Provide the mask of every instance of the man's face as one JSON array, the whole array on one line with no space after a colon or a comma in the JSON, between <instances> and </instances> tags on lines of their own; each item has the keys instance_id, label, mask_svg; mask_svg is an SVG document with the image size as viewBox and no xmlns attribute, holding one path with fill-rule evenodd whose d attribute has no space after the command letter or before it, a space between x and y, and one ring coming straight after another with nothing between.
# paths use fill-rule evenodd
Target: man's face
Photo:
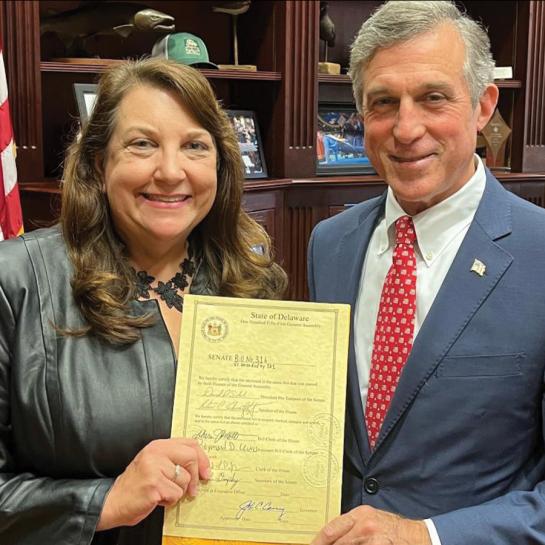
<instances>
[{"instance_id":1,"label":"man's face","mask_svg":"<svg viewBox=\"0 0 545 545\"><path fill-rule=\"evenodd\" d=\"M499 92L493 84L487 88L476 107L472 107L468 87L463 75L464 46L458 33L450 24L443 24L408 41L378 50L364 71L363 112L366 151L374 167L392 189L399 203L407 213L414 215L449 197L464 185L475 172L473 157L477 131L484 127L493 113Z\"/></svg>"}]
</instances>

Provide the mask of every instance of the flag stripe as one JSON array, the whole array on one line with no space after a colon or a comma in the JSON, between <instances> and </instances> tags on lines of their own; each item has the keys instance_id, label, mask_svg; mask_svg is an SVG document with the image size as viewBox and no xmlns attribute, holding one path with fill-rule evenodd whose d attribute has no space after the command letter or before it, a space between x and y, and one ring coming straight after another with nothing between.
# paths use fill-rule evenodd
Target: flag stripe
<instances>
[{"instance_id":1,"label":"flag stripe","mask_svg":"<svg viewBox=\"0 0 545 545\"><path fill-rule=\"evenodd\" d=\"M11 123L9 109L9 103L6 99L0 106L0 150L4 149L9 145L13 138L12 128Z\"/></svg>"},{"instance_id":2,"label":"flag stripe","mask_svg":"<svg viewBox=\"0 0 545 545\"><path fill-rule=\"evenodd\" d=\"M2 51L2 45L0 41L0 240L16 236L22 233L23 227L22 216L19 193L17 183L17 178L13 132L9 111L8 90Z\"/></svg>"},{"instance_id":3,"label":"flag stripe","mask_svg":"<svg viewBox=\"0 0 545 545\"><path fill-rule=\"evenodd\" d=\"M3 168L2 162L0 159L0 230L3 231L2 227L5 225L7 216L7 199L5 198L6 194L4 185L4 181ZM0 232L1 237L0 240L4 240L5 236Z\"/></svg>"},{"instance_id":4,"label":"flag stripe","mask_svg":"<svg viewBox=\"0 0 545 545\"><path fill-rule=\"evenodd\" d=\"M1 42L0 43L0 103L4 103L8 97L8 88L7 84L5 68L3 58L2 50L3 50Z\"/></svg>"},{"instance_id":5,"label":"flag stripe","mask_svg":"<svg viewBox=\"0 0 545 545\"><path fill-rule=\"evenodd\" d=\"M2 168L4 192L4 195L8 195L15 186L17 182L17 178L15 158L13 152L13 143L11 142L0 154Z\"/></svg>"},{"instance_id":6,"label":"flag stripe","mask_svg":"<svg viewBox=\"0 0 545 545\"><path fill-rule=\"evenodd\" d=\"M11 191L6 191L5 181L8 173L4 170L4 165L10 163L10 161L0 161L0 240L17 236L23 232L22 215L20 203L20 198L17 185L13 185ZM8 168L12 168L11 164Z\"/></svg>"}]
</instances>

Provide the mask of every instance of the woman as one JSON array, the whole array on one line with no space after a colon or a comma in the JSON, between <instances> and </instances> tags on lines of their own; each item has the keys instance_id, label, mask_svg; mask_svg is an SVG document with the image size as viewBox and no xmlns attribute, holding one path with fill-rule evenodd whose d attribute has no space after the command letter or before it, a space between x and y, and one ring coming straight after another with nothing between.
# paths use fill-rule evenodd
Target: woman
<instances>
[{"instance_id":1,"label":"woman","mask_svg":"<svg viewBox=\"0 0 545 545\"><path fill-rule=\"evenodd\" d=\"M199 480L209 478L209 459L192 439L169 439L178 342L185 292L245 297L280 298L287 283L283 271L270 260L268 239L262 229L241 210L243 167L236 138L206 79L192 68L156 59L123 64L102 76L93 115L68 151L65 166L60 227L38 231L0 245L0 542L8 544L161 544L162 510L157 507L175 504L184 494L196 495ZM257 246L265 248L264 254L251 250Z\"/></svg>"}]
</instances>

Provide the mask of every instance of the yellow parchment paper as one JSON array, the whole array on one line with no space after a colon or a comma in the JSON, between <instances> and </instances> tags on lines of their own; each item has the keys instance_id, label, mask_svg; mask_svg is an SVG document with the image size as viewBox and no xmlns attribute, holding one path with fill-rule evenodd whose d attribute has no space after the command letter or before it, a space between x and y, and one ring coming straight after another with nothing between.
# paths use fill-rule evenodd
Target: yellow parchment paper
<instances>
[{"instance_id":1,"label":"yellow parchment paper","mask_svg":"<svg viewBox=\"0 0 545 545\"><path fill-rule=\"evenodd\" d=\"M261 543L309 543L322 526L339 514L349 325L349 305L339 305L226 298L188 295L185 299L172 428L172 436L197 438L210 458L213 475L210 482L202 484L198 498L183 501L165 512L163 545L215 544L219 540L251 541Z\"/></svg>"}]
</instances>

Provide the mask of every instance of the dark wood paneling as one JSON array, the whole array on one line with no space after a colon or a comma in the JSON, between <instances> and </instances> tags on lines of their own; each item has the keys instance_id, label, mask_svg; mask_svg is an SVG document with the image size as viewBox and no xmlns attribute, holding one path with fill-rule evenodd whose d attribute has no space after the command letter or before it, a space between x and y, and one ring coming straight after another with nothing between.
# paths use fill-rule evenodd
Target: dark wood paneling
<instances>
[{"instance_id":1,"label":"dark wood paneling","mask_svg":"<svg viewBox=\"0 0 545 545\"><path fill-rule=\"evenodd\" d=\"M467 0L463 2L457 2L461 8L467 12L469 16L482 23L486 29L490 38L492 53L497 66L514 66L514 54L516 50L516 44L517 36L516 25L513 24L517 17L518 4L523 3L512 0L502 0L501 5L497 4L498 9L494 9L494 5L488 0ZM501 16L498 15L501 8Z\"/></svg>"},{"instance_id":2,"label":"dark wood paneling","mask_svg":"<svg viewBox=\"0 0 545 545\"><path fill-rule=\"evenodd\" d=\"M267 233L273 241L277 238L276 235L275 209L268 209L262 210L248 212L249 216L257 222L261 226L265 229Z\"/></svg>"},{"instance_id":3,"label":"dark wood paneling","mask_svg":"<svg viewBox=\"0 0 545 545\"><path fill-rule=\"evenodd\" d=\"M60 210L60 190L58 182L43 182L39 183L28 183L20 185L20 192L24 224L24 227L26 232L43 227L47 227L52 225L57 221Z\"/></svg>"},{"instance_id":4,"label":"dark wood paneling","mask_svg":"<svg viewBox=\"0 0 545 545\"><path fill-rule=\"evenodd\" d=\"M56 61L41 61L40 66L42 72L81 73L87 73L98 74L105 71L110 67L123 61L119 60L105 59L104 60L90 63L85 58L80 62L69 63ZM198 69L207 79L218 79L260 81L279 81L283 78L280 72L266 71L250 71L244 70L236 71L228 70Z\"/></svg>"},{"instance_id":5,"label":"dark wood paneling","mask_svg":"<svg viewBox=\"0 0 545 545\"><path fill-rule=\"evenodd\" d=\"M289 260L287 271L290 283L289 288L289 294L291 299L296 300L308 300L308 292L306 268L306 251L312 228L314 224L313 217L313 209L309 206L288 207L287 215L288 221L286 227L287 231L286 236L289 240L288 252Z\"/></svg>"},{"instance_id":6,"label":"dark wood paneling","mask_svg":"<svg viewBox=\"0 0 545 545\"><path fill-rule=\"evenodd\" d=\"M528 114L524 142L522 171L532 172L545 170L545 2L539 1L530 2L529 39L526 104L526 110Z\"/></svg>"},{"instance_id":7,"label":"dark wood paneling","mask_svg":"<svg viewBox=\"0 0 545 545\"><path fill-rule=\"evenodd\" d=\"M42 115L42 100L39 64L40 54L39 19L39 2L35 1L16 2L4 1L0 6L2 13L2 33L4 48L4 58L8 83L10 108L17 151L17 168L19 181L28 181L43 178L43 147L41 119Z\"/></svg>"},{"instance_id":8,"label":"dark wood paneling","mask_svg":"<svg viewBox=\"0 0 545 545\"><path fill-rule=\"evenodd\" d=\"M386 187L384 183L375 177L367 176L351 182L341 179L323 179L303 182L295 180L289 188L286 197L286 211L287 219L284 236L286 243L286 251L289 256L288 271L290 282L290 295L293 300L308 300L307 269L307 247L312 229L319 222L357 203L382 194Z\"/></svg>"},{"instance_id":9,"label":"dark wood paneling","mask_svg":"<svg viewBox=\"0 0 545 545\"><path fill-rule=\"evenodd\" d=\"M282 265L285 266L284 241L284 191L280 189L272 189L263 184L256 184L252 187L250 185L244 195L243 204L244 208L249 214L254 219L263 226L271 238L274 251L275 260Z\"/></svg>"},{"instance_id":10,"label":"dark wood paneling","mask_svg":"<svg viewBox=\"0 0 545 545\"><path fill-rule=\"evenodd\" d=\"M508 181L503 183L504 187L526 200L538 206L545 208L545 181L522 181Z\"/></svg>"},{"instance_id":11,"label":"dark wood paneling","mask_svg":"<svg viewBox=\"0 0 545 545\"><path fill-rule=\"evenodd\" d=\"M340 64L342 68L343 72L348 68L350 47L364 20L366 20L379 5L383 3L381 0L366 0L362 1L342 0L334 0L328 2L328 14L335 25L335 45L328 49L328 61ZM324 60L324 43L320 42L320 60Z\"/></svg>"},{"instance_id":12,"label":"dark wood paneling","mask_svg":"<svg viewBox=\"0 0 545 545\"><path fill-rule=\"evenodd\" d=\"M328 212L328 216L331 217L336 215L348 209L351 206L342 205L344 206L332 205L334 206L329 206Z\"/></svg>"},{"instance_id":13,"label":"dark wood paneling","mask_svg":"<svg viewBox=\"0 0 545 545\"><path fill-rule=\"evenodd\" d=\"M319 3L311 0L300 0L282 3L283 31L280 35L280 68L284 75L279 98L273 109L272 123L275 169L275 175L289 178L312 176L315 172L315 151L317 100L317 80L315 76L318 59L318 37Z\"/></svg>"},{"instance_id":14,"label":"dark wood paneling","mask_svg":"<svg viewBox=\"0 0 545 545\"><path fill-rule=\"evenodd\" d=\"M515 55L515 77L523 82L523 89L515 93L514 98L512 121L512 170L518 172L543 172L545 168L545 13L545 3L541 1L522 1L517 3L517 15L515 23L517 39L517 45Z\"/></svg>"}]
</instances>

